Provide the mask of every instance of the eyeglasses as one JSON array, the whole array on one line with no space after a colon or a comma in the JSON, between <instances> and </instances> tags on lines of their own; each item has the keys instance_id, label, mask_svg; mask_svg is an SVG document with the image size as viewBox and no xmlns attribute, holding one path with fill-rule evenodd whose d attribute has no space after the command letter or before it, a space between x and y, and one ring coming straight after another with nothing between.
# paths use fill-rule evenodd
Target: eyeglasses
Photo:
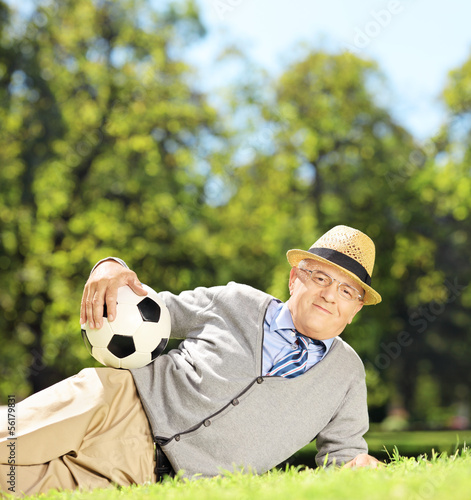
<instances>
[{"instance_id":1,"label":"eyeglasses","mask_svg":"<svg viewBox=\"0 0 471 500\"><path fill-rule=\"evenodd\" d=\"M357 300L363 300L363 297L359 291L355 288L345 283L341 283L341 282L333 278L329 275L320 270L310 270L298 267L300 268L297 268L310 274L310 277L313 282L319 286L323 287L327 287L331 285L333 281L337 281L338 285L337 289L338 293L341 298L350 301Z\"/></svg>"}]
</instances>

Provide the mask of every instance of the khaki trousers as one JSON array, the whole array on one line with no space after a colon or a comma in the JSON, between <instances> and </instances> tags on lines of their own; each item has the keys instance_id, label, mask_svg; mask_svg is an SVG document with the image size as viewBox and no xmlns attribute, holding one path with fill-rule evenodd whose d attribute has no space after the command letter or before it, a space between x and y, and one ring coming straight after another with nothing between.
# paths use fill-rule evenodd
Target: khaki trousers
<instances>
[{"instance_id":1,"label":"khaki trousers","mask_svg":"<svg viewBox=\"0 0 471 500\"><path fill-rule=\"evenodd\" d=\"M14 406L9 418L5 412L0 412L0 492L21 495L45 492L52 488L63 489L90 489L155 481L153 440L148 421L139 398L131 375L128 371L109 368L87 368L78 374L33 395ZM8 439L8 421L14 413L15 440Z\"/></svg>"}]
</instances>

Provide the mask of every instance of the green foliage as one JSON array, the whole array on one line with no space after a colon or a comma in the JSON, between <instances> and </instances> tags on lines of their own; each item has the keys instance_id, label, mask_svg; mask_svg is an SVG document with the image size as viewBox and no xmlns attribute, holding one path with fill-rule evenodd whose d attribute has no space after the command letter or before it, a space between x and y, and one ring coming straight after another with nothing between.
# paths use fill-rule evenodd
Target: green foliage
<instances>
[{"instance_id":1,"label":"green foliage","mask_svg":"<svg viewBox=\"0 0 471 500\"><path fill-rule=\"evenodd\" d=\"M92 363L79 337L78 312L81 292L92 264L111 253L121 257L154 289L180 290L240 280L286 300L289 267L284 256L289 248L308 248L324 231L337 224L347 224L366 232L376 241L377 255L373 284L384 298L379 306L364 308L344 334L365 362L372 420L382 420L389 411L399 410L405 419L441 426L454 425L456 414L469 410L470 371L469 310L471 303L469 252L471 183L470 60L450 74L442 97L450 113L437 136L420 145L376 98L386 85L377 64L348 53L332 54L308 48L275 79L250 65L237 48L224 51L219 64L238 64L242 73L218 94L219 106L196 86L198 75L184 60L185 49L206 33L194 1L171 2L165 10L146 0L54 1L38 4L27 19L0 2L0 296L0 399L13 391L19 399Z\"/></svg>"},{"instance_id":2,"label":"green foliage","mask_svg":"<svg viewBox=\"0 0 471 500\"><path fill-rule=\"evenodd\" d=\"M37 10L25 24L25 34L4 41L4 46L17 45L20 56L11 63L10 86L0 109L2 123L0 162L6 166L0 173L1 265L3 269L0 302L5 313L0 322L3 339L2 378L3 395L14 389L20 398L29 392L25 382L32 383L35 390L75 371L90 360L79 339L78 311L83 284L93 263L110 254L117 254L130 261L144 281L151 280L154 287L178 290L199 284L205 279L196 267L191 275L185 268L191 251L197 263L200 242L205 236L204 184L205 177L203 145L207 134L217 137L214 111L203 96L189 86L190 69L170 51L170 45L177 44L183 28L193 33L199 22L197 17L170 10L171 25L164 13L149 11L149 5L142 2L99 3L85 2L54 2ZM145 7L146 23L140 23Z\"/></svg>"}]
</instances>

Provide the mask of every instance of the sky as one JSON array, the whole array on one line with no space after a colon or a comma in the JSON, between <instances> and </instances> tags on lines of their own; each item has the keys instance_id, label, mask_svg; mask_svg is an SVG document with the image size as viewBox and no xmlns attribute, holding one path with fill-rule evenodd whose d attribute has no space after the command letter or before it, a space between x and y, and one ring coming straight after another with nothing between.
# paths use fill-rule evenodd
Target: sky
<instances>
[{"instance_id":1,"label":"sky","mask_svg":"<svg viewBox=\"0 0 471 500\"><path fill-rule=\"evenodd\" d=\"M335 51L349 50L361 57L375 59L386 78L387 91L383 99L395 118L419 140L424 141L435 133L446 118L440 98L449 71L462 65L471 55L471 2L463 0L368 0L198 0L208 32L207 38L189 51L192 63L199 67L200 73L206 82L217 81L219 77L214 58L222 42L232 41L243 48L252 59L274 74L280 73L294 56L298 43L306 43L313 47Z\"/></svg>"},{"instance_id":2,"label":"sky","mask_svg":"<svg viewBox=\"0 0 471 500\"><path fill-rule=\"evenodd\" d=\"M446 83L449 71L461 66L471 55L471 2L463 0L196 0L208 31L204 40L188 48L185 55L199 70L201 84L208 89L226 80L227 65L214 63L222 45L232 42L243 49L250 58L275 75L283 71L299 52L295 48L301 43L320 49L336 52L348 50L364 58L376 60L386 79L387 91L380 96L380 104L385 104L399 123L407 128L420 141L425 141L436 133L446 118L440 95ZM37 0L29 0L16 5L21 8L28 4L34 5ZM159 6L172 0L149 0ZM6 0L14 5L15 0Z\"/></svg>"}]
</instances>

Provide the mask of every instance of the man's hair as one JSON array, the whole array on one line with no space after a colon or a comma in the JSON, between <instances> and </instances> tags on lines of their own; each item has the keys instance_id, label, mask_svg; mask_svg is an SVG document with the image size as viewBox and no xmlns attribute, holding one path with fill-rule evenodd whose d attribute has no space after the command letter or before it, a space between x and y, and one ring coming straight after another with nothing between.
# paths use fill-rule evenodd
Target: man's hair
<instances>
[{"instance_id":1,"label":"man's hair","mask_svg":"<svg viewBox=\"0 0 471 500\"><path fill-rule=\"evenodd\" d=\"M302 266L309 268L309 265L307 264L312 263L317 264L317 261L314 259L304 258L306 259L302 259L298 264L297 267L304 267Z\"/></svg>"}]
</instances>

